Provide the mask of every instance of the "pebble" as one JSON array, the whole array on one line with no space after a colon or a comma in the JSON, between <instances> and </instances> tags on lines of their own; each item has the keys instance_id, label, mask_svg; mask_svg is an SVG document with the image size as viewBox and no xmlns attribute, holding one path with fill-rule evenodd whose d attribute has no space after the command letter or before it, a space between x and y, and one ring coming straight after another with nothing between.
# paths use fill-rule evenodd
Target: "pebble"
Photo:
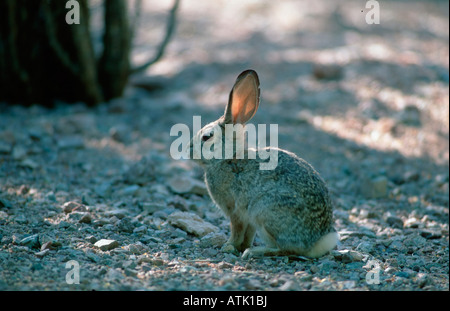
<instances>
[{"instance_id":1,"label":"pebble","mask_svg":"<svg viewBox=\"0 0 450 311\"><path fill-rule=\"evenodd\" d=\"M370 242L362 242L357 245L356 250L357 250L364 253L370 253L374 251L374 244Z\"/></svg>"},{"instance_id":2,"label":"pebble","mask_svg":"<svg viewBox=\"0 0 450 311\"><path fill-rule=\"evenodd\" d=\"M48 250L46 249L53 250L57 248L54 246L52 241L47 241L49 242L46 242L43 244L42 245L40 249L42 250L40 251Z\"/></svg>"},{"instance_id":3,"label":"pebble","mask_svg":"<svg viewBox=\"0 0 450 311\"><path fill-rule=\"evenodd\" d=\"M405 221L404 226L406 228L418 228L422 226L421 221L414 217L410 217L412 218L409 218Z\"/></svg>"},{"instance_id":4,"label":"pebble","mask_svg":"<svg viewBox=\"0 0 450 311\"><path fill-rule=\"evenodd\" d=\"M364 256L360 253L352 250L338 250L340 251L335 251L332 253L335 259L344 263L349 263L363 260Z\"/></svg>"},{"instance_id":5,"label":"pebble","mask_svg":"<svg viewBox=\"0 0 450 311\"><path fill-rule=\"evenodd\" d=\"M190 193L200 195L205 195L209 194L204 183L198 180L192 178L186 177L174 177L176 178L171 178L168 182L169 187L174 193L181 194L185 194Z\"/></svg>"},{"instance_id":6,"label":"pebble","mask_svg":"<svg viewBox=\"0 0 450 311\"><path fill-rule=\"evenodd\" d=\"M9 215L5 212L4 211L0 211L0 220L4 220L8 219Z\"/></svg>"},{"instance_id":7,"label":"pebble","mask_svg":"<svg viewBox=\"0 0 450 311\"><path fill-rule=\"evenodd\" d=\"M220 229L210 223L205 221L195 214L190 212L175 212L169 215L168 220L170 224L196 236L201 237L205 236L209 233L214 232L218 232Z\"/></svg>"},{"instance_id":8,"label":"pebble","mask_svg":"<svg viewBox=\"0 0 450 311\"><path fill-rule=\"evenodd\" d=\"M139 205L146 214L153 214L158 211L160 211L166 208L167 206L167 205L163 203L151 202L140 202Z\"/></svg>"},{"instance_id":9,"label":"pebble","mask_svg":"<svg viewBox=\"0 0 450 311\"><path fill-rule=\"evenodd\" d=\"M80 218L79 222L81 223L90 224L92 221L92 216L88 213L84 213L84 215Z\"/></svg>"},{"instance_id":10,"label":"pebble","mask_svg":"<svg viewBox=\"0 0 450 311\"><path fill-rule=\"evenodd\" d=\"M389 216L386 218L386 222L392 227L402 229L403 227L403 220L401 218L394 216Z\"/></svg>"},{"instance_id":11,"label":"pebble","mask_svg":"<svg viewBox=\"0 0 450 311\"><path fill-rule=\"evenodd\" d=\"M201 238L200 242L200 246L205 248L208 247L220 247L227 241L227 237L225 234L216 232L211 232Z\"/></svg>"},{"instance_id":12,"label":"pebble","mask_svg":"<svg viewBox=\"0 0 450 311\"><path fill-rule=\"evenodd\" d=\"M50 249L45 249L43 250L35 253L35 255L40 258L41 258L48 254L48 251L49 253Z\"/></svg>"},{"instance_id":13,"label":"pebble","mask_svg":"<svg viewBox=\"0 0 450 311\"><path fill-rule=\"evenodd\" d=\"M296 291L300 290L300 289L296 282L292 281L293 280L288 280L282 285L278 288L279 290L284 291Z\"/></svg>"},{"instance_id":14,"label":"pebble","mask_svg":"<svg viewBox=\"0 0 450 311\"><path fill-rule=\"evenodd\" d=\"M64 203L62 207L63 210L66 214L71 213L75 211L80 212L85 212L88 210L86 206L83 204L74 201L70 201L65 203Z\"/></svg>"},{"instance_id":15,"label":"pebble","mask_svg":"<svg viewBox=\"0 0 450 311\"><path fill-rule=\"evenodd\" d=\"M320 270L318 266L314 265L313 264L310 268L311 273L315 274L316 273Z\"/></svg>"},{"instance_id":16,"label":"pebble","mask_svg":"<svg viewBox=\"0 0 450 311\"><path fill-rule=\"evenodd\" d=\"M429 279L427 274L425 273L419 273L418 272L416 281L420 289L421 288L425 287L429 282Z\"/></svg>"},{"instance_id":17,"label":"pebble","mask_svg":"<svg viewBox=\"0 0 450 311\"><path fill-rule=\"evenodd\" d=\"M86 236L86 241L88 241L88 242L93 244L97 242L98 240L95 236L91 235L87 237Z\"/></svg>"},{"instance_id":18,"label":"pebble","mask_svg":"<svg viewBox=\"0 0 450 311\"><path fill-rule=\"evenodd\" d=\"M420 232L420 235L425 238L428 239L432 240L436 239L440 239L442 237L442 233L438 232L428 231L424 230Z\"/></svg>"},{"instance_id":19,"label":"pebble","mask_svg":"<svg viewBox=\"0 0 450 311\"><path fill-rule=\"evenodd\" d=\"M147 230L147 226L143 225L138 227L137 227L133 229L133 233L136 234L144 234L146 233L148 229Z\"/></svg>"},{"instance_id":20,"label":"pebble","mask_svg":"<svg viewBox=\"0 0 450 311\"><path fill-rule=\"evenodd\" d=\"M34 235L29 236L20 240L19 245L26 246L30 248L33 248L40 249L41 245L40 246L39 236L38 234L34 234Z\"/></svg>"},{"instance_id":21,"label":"pebble","mask_svg":"<svg viewBox=\"0 0 450 311\"><path fill-rule=\"evenodd\" d=\"M147 249L142 243L138 242L136 243L127 245L126 247L125 245L125 249L127 249L133 254L140 255L146 252Z\"/></svg>"},{"instance_id":22,"label":"pebble","mask_svg":"<svg viewBox=\"0 0 450 311\"><path fill-rule=\"evenodd\" d=\"M118 241L114 240L102 239L98 241L93 245L104 251L106 251L111 250L119 246L119 245Z\"/></svg>"},{"instance_id":23,"label":"pebble","mask_svg":"<svg viewBox=\"0 0 450 311\"><path fill-rule=\"evenodd\" d=\"M13 204L8 200L4 198L0 198L0 208L4 208L9 209L13 207Z\"/></svg>"},{"instance_id":24,"label":"pebble","mask_svg":"<svg viewBox=\"0 0 450 311\"><path fill-rule=\"evenodd\" d=\"M118 221L116 225L117 229L121 232L129 233L133 233L133 231L135 227L133 223L127 218L122 218L122 219Z\"/></svg>"},{"instance_id":25,"label":"pebble","mask_svg":"<svg viewBox=\"0 0 450 311\"><path fill-rule=\"evenodd\" d=\"M125 183L133 184L144 185L154 180L156 175L157 175L157 171L155 165L157 164L154 157L150 156L146 156L136 163L129 168L123 175L123 179Z\"/></svg>"}]
</instances>

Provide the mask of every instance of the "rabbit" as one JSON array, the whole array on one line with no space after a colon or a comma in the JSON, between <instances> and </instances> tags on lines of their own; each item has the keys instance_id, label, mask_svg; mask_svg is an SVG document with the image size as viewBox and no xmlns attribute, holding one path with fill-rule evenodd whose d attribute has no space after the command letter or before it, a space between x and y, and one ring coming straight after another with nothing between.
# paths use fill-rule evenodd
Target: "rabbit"
<instances>
[{"instance_id":1,"label":"rabbit","mask_svg":"<svg viewBox=\"0 0 450 311\"><path fill-rule=\"evenodd\" d=\"M237 78L231 91L224 115L217 120L205 126L194 136L189 145L190 155L197 154L197 162L203 167L206 187L211 198L230 220L231 236L223 246L222 251L238 254L243 251L243 259L255 257L294 255L316 258L323 256L335 247L340 238L333 226L332 205L327 187L322 179L311 165L291 152L273 147L267 147L263 150L244 149L244 154L276 151L278 158L276 167L272 170L260 170L260 164L265 161L258 157L253 159L249 157L237 158L235 153L232 158L218 157L204 158L199 152L199 147L195 148L196 141L201 148L205 143L220 142L225 143L225 128L227 124L246 124L254 115L259 107L260 97L259 79L255 70L245 70ZM266 246L252 247L256 232ZM243 138L235 136L234 141Z\"/></svg>"}]
</instances>

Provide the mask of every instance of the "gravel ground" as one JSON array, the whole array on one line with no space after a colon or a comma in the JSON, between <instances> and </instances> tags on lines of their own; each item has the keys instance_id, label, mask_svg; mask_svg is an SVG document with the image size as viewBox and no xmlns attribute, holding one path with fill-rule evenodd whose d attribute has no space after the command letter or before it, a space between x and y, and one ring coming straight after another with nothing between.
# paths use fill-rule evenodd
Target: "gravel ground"
<instances>
[{"instance_id":1,"label":"gravel ground","mask_svg":"<svg viewBox=\"0 0 450 311\"><path fill-rule=\"evenodd\" d=\"M381 25L365 25L361 2L291 1L226 1L187 1L182 1L178 31L163 61L151 68L146 76L134 77L124 97L94 108L58 103L55 109L0 106L0 290L449 290L449 150L448 1L381 3ZM279 146L294 152L308 161L319 171L329 187L334 201L336 226L341 235L341 242L337 249L319 259L280 257L244 260L239 257L221 252L220 248L229 235L229 221L212 203L206 192L201 169L189 161L176 161L170 157L169 148L174 139L168 134L175 123L192 124L192 115L201 115L203 124L216 119L222 112L235 76L246 68L255 68L261 77L262 103L253 123L279 124ZM154 42L161 32L160 23L165 19L166 3L143 8L134 61L138 62L152 49L143 42ZM150 93L145 90L156 85L159 89Z\"/></svg>"}]
</instances>

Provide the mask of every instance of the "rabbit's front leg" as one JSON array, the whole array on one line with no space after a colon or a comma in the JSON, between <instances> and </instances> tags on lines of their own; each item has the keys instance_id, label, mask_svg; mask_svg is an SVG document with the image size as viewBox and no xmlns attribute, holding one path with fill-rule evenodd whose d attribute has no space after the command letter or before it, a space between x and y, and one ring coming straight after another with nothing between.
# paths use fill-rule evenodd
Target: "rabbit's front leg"
<instances>
[{"instance_id":1,"label":"rabbit's front leg","mask_svg":"<svg viewBox=\"0 0 450 311\"><path fill-rule=\"evenodd\" d=\"M236 254L243 251L251 246L253 242L255 235L256 230L254 226L249 223L242 215L235 213L230 216L231 235L229 239L222 248L222 251L228 252Z\"/></svg>"}]
</instances>

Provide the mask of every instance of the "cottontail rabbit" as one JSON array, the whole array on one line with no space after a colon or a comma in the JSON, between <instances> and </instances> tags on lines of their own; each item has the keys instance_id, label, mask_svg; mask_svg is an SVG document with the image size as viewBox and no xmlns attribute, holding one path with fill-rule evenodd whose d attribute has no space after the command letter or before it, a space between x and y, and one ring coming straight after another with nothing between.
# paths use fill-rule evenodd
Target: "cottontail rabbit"
<instances>
[{"instance_id":1,"label":"cottontail rabbit","mask_svg":"<svg viewBox=\"0 0 450 311\"><path fill-rule=\"evenodd\" d=\"M291 152L272 147L265 148L263 152L276 151L278 163L274 169L260 170L260 164L266 162L259 157L238 159L234 152L232 157L211 157L207 159L202 155L198 156L200 148L195 146L195 141L201 148L205 143L220 142L225 143L226 124L244 124L250 120L258 109L260 93L258 76L254 70L246 70L239 75L231 91L228 104L222 117L202 128L194 137L190 145L191 155L197 154L198 162L205 169L205 180L208 191L212 199L231 220L231 236L221 250L231 252L244 252L243 258L266 256L288 255L292 254L310 257L320 257L334 248L339 240L339 236L333 227L332 206L325 183L311 165ZM267 246L251 248L256 232ZM262 150L244 149L245 156L252 150L258 155ZM243 137L233 137L234 144Z\"/></svg>"}]
</instances>

